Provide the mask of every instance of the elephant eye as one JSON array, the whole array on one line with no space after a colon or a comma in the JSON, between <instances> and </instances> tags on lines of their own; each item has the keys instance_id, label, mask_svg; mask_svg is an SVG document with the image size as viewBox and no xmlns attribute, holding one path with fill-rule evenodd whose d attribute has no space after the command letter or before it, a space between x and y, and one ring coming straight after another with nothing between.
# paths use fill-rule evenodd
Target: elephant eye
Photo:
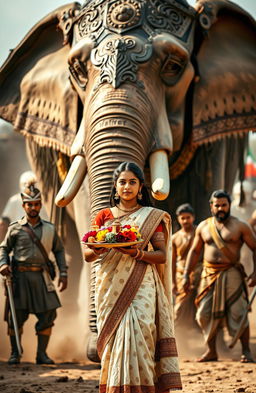
<instances>
[{"instance_id":1,"label":"elephant eye","mask_svg":"<svg viewBox=\"0 0 256 393\"><path fill-rule=\"evenodd\" d=\"M165 61L160 72L160 75L164 82L170 85L174 84L183 71L185 66L185 60L178 57L174 55L169 55Z\"/></svg>"},{"instance_id":2,"label":"elephant eye","mask_svg":"<svg viewBox=\"0 0 256 393\"><path fill-rule=\"evenodd\" d=\"M73 63L69 68L70 73L80 87L81 89L85 90L87 83L88 79L87 72L86 68L83 63L76 59Z\"/></svg>"}]
</instances>

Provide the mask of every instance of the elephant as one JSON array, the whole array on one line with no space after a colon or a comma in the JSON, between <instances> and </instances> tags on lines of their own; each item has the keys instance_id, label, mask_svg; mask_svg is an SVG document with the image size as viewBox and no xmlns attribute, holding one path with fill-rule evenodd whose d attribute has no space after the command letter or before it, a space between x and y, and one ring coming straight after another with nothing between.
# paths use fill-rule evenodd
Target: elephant
<instances>
[{"instance_id":1,"label":"elephant","mask_svg":"<svg viewBox=\"0 0 256 393\"><path fill-rule=\"evenodd\" d=\"M31 163L43 185L43 191L49 200L55 197L56 204L67 211L67 216L76 224L79 237L98 211L108 205L113 171L121 161L133 161L145 170L146 184L151 190L156 206L167 211L173 216L177 205L188 201L194 206L198 222L209 214L208 197L213 189L223 188L230 192L236 178L242 179L248 131L255 131L256 116L255 93L256 76L255 63L256 59L255 20L244 10L228 0L198 0L194 8L184 0L86 0L83 5L76 2L60 7L38 22L10 54L0 71L0 116L14 125L15 129L25 135ZM54 156L56 165L49 165L49 158ZM91 319L96 318L92 311Z\"/></svg>"}]
</instances>

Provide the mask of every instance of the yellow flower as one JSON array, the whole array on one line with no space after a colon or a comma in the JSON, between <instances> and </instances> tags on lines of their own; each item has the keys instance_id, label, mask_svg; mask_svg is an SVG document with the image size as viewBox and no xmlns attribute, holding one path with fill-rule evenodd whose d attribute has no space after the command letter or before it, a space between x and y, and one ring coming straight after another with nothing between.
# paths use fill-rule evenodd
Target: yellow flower
<instances>
[{"instance_id":1,"label":"yellow flower","mask_svg":"<svg viewBox=\"0 0 256 393\"><path fill-rule=\"evenodd\" d=\"M105 239L106 233L108 233L108 230L101 230L103 231L98 231L96 236L96 240L99 241L104 241Z\"/></svg>"}]
</instances>

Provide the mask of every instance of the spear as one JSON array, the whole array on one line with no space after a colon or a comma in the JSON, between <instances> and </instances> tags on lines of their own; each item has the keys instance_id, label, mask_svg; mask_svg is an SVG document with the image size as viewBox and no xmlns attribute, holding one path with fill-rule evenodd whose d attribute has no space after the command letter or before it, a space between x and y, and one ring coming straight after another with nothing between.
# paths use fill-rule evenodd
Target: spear
<instances>
[{"instance_id":1,"label":"spear","mask_svg":"<svg viewBox=\"0 0 256 393\"><path fill-rule=\"evenodd\" d=\"M10 309L14 327L15 337L19 356L21 356L23 351L22 350L20 342L18 326L17 322L16 313L13 296L12 285L12 280L10 275L7 275L6 278L6 285L8 294Z\"/></svg>"}]
</instances>

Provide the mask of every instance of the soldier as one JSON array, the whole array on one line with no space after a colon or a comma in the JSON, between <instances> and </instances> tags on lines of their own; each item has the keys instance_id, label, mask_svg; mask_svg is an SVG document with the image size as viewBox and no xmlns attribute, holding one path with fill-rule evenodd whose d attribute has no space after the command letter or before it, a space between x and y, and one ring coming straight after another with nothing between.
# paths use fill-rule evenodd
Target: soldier
<instances>
[{"instance_id":1,"label":"soldier","mask_svg":"<svg viewBox=\"0 0 256 393\"><path fill-rule=\"evenodd\" d=\"M175 296L175 326L178 333L180 327L188 327L197 329L198 326L195 320L196 308L194 302L196 295L202 269L200 264L198 264L196 270L192 272L190 277L191 283L190 290L186 293L183 289L182 283L186 259L194 238L195 230L194 222L195 218L194 211L192 207L188 202L179 206L176 211L177 220L182 228L172 236L172 262L173 292Z\"/></svg>"},{"instance_id":2,"label":"soldier","mask_svg":"<svg viewBox=\"0 0 256 393\"><path fill-rule=\"evenodd\" d=\"M41 202L41 194L32 181L21 194L23 208L25 212L25 216L21 219L10 224L4 240L0 246L0 273L4 276L12 275L12 279L14 283L13 299L16 312L17 326L19 331L17 335L21 337L23 325L31 313L36 315L38 320L35 326L36 333L38 337L38 343L36 359L36 364L54 364L53 360L47 356L46 350L57 313L56 309L61 306L47 267L48 254L52 251L55 257L59 272L58 286L62 292L67 286L67 268L65 258L63 245L57 233L53 224L40 218ZM19 347L15 335L15 326L13 318L9 309L7 313L8 333L10 337L12 351L8 363L11 364L16 364L20 363L20 358ZM9 254L13 253L12 261L10 264Z\"/></svg>"},{"instance_id":3,"label":"soldier","mask_svg":"<svg viewBox=\"0 0 256 393\"><path fill-rule=\"evenodd\" d=\"M240 261L240 254L242 245L246 243L253 253L253 262L254 268L248 279L248 284L251 288L256 285L256 239L249 225L235 217L230 215L231 198L228 193L223 190L214 191L210 199L210 204L212 216L199 224L196 230L195 238L188 254L184 273L183 286L185 291L189 289L190 274L195 267L201 253L202 249L204 249L203 271L200 283L200 286L196 301L198 306L197 315L197 320L203 331L207 345L207 350L198 361L203 362L212 361L216 361L218 358L216 347L216 338L218 330L225 323L231 336L235 336L239 329L240 323L247 309L248 302L244 271ZM247 318L240 338L242 349L241 362L254 362L250 349L249 342L249 323Z\"/></svg>"}]
</instances>

